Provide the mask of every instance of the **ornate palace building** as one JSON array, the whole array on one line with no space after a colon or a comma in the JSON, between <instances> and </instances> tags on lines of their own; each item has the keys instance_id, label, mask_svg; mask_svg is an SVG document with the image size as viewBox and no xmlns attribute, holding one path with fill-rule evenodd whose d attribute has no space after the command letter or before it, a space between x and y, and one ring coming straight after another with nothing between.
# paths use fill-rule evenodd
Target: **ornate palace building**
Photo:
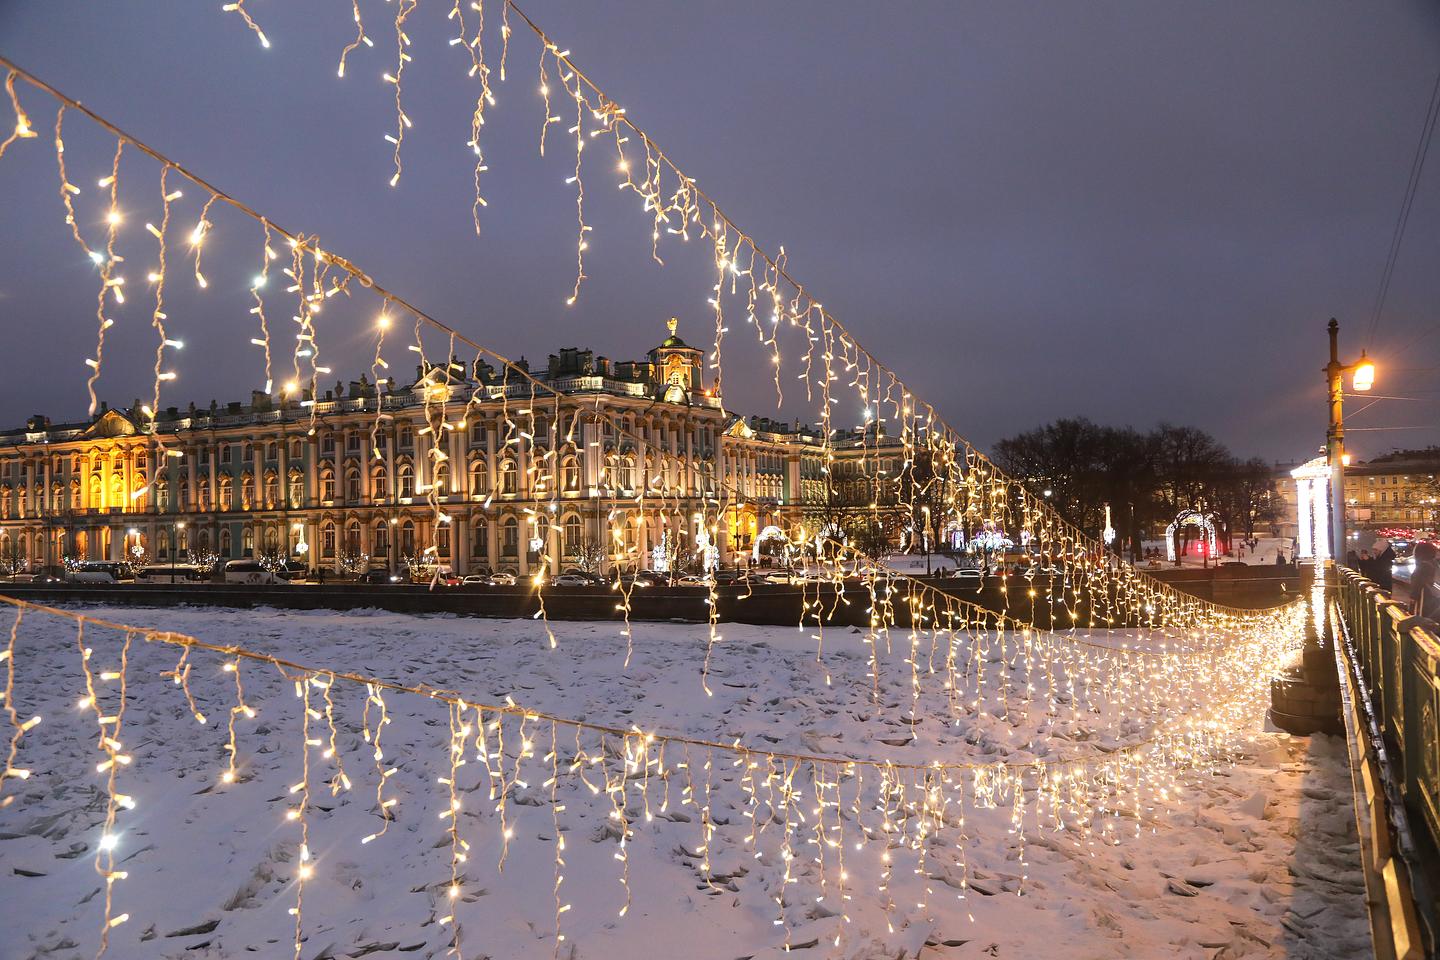
<instances>
[{"instance_id":1,"label":"ornate palace building","mask_svg":"<svg viewBox=\"0 0 1440 960\"><path fill-rule=\"evenodd\" d=\"M418 368L413 383L351 381L316 396L254 394L250 403L159 411L153 437L142 409L106 409L87 423L58 424L33 416L23 429L0 433L0 556L33 569L84 559L286 558L338 570L368 556L370 565L396 568L427 552L458 574L488 570L528 574L546 556L553 572L578 564L653 566L668 544L703 541L703 522L721 563L732 564L772 527L793 531L812 506L826 502L825 445L816 431L728 413L703 383L702 352L677 337L672 319L669 336L641 361L615 362L582 349L562 349L533 377L457 361ZM833 457L855 459L867 444L835 443Z\"/></svg>"}]
</instances>

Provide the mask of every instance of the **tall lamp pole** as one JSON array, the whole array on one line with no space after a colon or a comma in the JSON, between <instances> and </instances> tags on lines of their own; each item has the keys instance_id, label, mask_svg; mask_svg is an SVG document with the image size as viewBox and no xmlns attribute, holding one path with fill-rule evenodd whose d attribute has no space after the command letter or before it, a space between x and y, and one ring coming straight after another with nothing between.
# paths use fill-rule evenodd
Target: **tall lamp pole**
<instances>
[{"instance_id":1,"label":"tall lamp pole","mask_svg":"<svg viewBox=\"0 0 1440 960\"><path fill-rule=\"evenodd\" d=\"M1331 474L1331 557L1342 564L1346 555L1346 507L1344 473L1347 459L1344 448L1343 399L1345 373L1352 373L1354 389L1358 392L1368 392L1374 384L1375 367L1363 350L1358 361L1350 364L1341 364L1338 352L1338 320L1331 318L1328 325L1329 341L1329 361L1325 368L1329 401L1329 425L1327 433L1327 461Z\"/></svg>"}]
</instances>

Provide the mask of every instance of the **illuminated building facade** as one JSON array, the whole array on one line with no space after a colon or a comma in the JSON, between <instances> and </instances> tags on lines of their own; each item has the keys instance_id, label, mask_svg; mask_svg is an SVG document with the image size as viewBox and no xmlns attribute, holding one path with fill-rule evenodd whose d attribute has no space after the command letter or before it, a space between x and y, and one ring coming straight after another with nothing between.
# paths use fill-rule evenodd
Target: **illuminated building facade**
<instances>
[{"instance_id":1,"label":"illuminated building facade","mask_svg":"<svg viewBox=\"0 0 1440 960\"><path fill-rule=\"evenodd\" d=\"M0 434L0 556L32 569L80 559L182 560L193 555L284 558L339 571L366 564L397 569L428 550L455 573L504 570L527 576L545 556L553 573L571 567L647 566L657 544L694 543L704 516L721 564L733 564L768 526L795 530L808 504L824 498L824 446L820 434L797 425L739 417L725 410L703 381L703 352L679 338L671 321L670 336L640 361L613 362L588 350L564 348L535 376L544 389L515 373L453 361L417 369L414 383L351 381L312 399L254 394L250 403L161 411L156 426L167 452L160 455L140 410L106 409L86 423L55 424L36 416L22 429Z\"/></svg>"}]
</instances>

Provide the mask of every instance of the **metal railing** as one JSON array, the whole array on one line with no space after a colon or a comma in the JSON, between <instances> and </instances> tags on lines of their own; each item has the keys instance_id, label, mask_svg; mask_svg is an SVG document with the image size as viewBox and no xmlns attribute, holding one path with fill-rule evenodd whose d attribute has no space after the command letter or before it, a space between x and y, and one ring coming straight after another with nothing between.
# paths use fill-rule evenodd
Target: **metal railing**
<instances>
[{"instance_id":1,"label":"metal railing","mask_svg":"<svg viewBox=\"0 0 1440 960\"><path fill-rule=\"evenodd\" d=\"M1353 698L1352 738L1362 741L1365 762L1357 795L1357 812L1370 828L1376 870L1382 877L1396 957L1424 956L1437 945L1436 881L1440 874L1440 630L1434 622L1411 616L1408 605L1395 599L1353 569L1338 567L1331 582L1332 600L1339 622L1336 645L1344 680Z\"/></svg>"}]
</instances>

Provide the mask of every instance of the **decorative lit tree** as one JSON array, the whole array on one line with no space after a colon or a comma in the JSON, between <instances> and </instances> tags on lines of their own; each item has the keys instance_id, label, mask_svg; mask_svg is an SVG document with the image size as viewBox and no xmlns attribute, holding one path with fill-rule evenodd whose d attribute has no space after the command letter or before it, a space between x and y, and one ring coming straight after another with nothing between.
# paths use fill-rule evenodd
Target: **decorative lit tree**
<instances>
[{"instance_id":1,"label":"decorative lit tree","mask_svg":"<svg viewBox=\"0 0 1440 960\"><path fill-rule=\"evenodd\" d=\"M186 551L190 564L195 566L202 575L209 576L213 573L220 561L220 555L214 551L199 549Z\"/></svg>"},{"instance_id":2,"label":"decorative lit tree","mask_svg":"<svg viewBox=\"0 0 1440 960\"><path fill-rule=\"evenodd\" d=\"M368 570L371 558L368 553L346 550L341 550L337 558L337 569L342 576L349 577L356 577Z\"/></svg>"}]
</instances>

